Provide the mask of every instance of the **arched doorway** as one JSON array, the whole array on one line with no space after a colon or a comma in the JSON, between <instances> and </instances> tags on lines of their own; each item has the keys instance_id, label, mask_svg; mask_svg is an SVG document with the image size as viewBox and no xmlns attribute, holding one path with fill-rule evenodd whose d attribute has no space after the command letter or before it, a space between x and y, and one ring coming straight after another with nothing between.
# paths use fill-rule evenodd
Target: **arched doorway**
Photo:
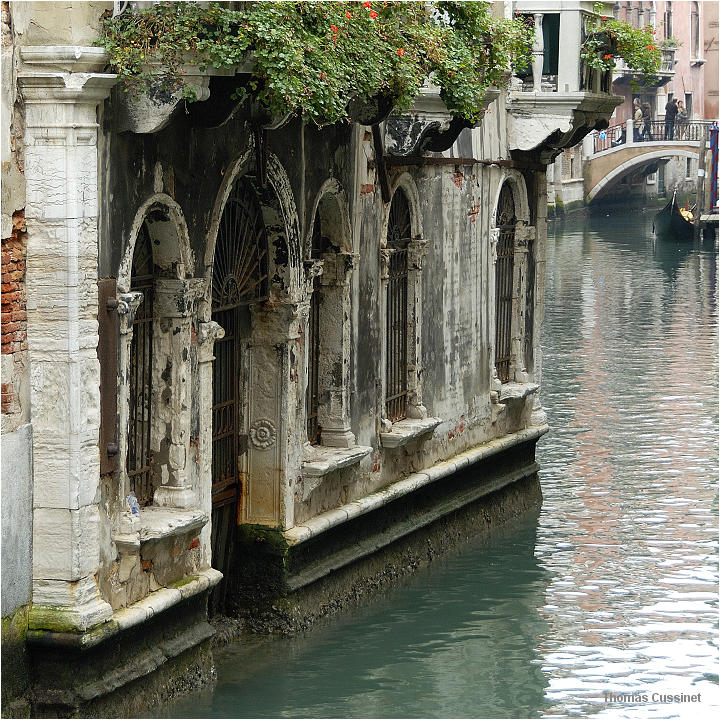
<instances>
[{"instance_id":1,"label":"arched doorway","mask_svg":"<svg viewBox=\"0 0 720 720\"><path fill-rule=\"evenodd\" d=\"M229 570L242 498L242 457L247 451L247 436L244 431L246 406L243 389L243 342L247 342L250 330L250 305L264 301L268 296L268 245L262 210L254 190L248 179L241 177L236 180L228 197L220 220L213 261L211 318L225 330L225 336L215 342L213 370L212 439L212 548L213 566L225 574ZM227 584L223 583L214 600L215 607L224 605L224 588Z\"/></svg>"}]
</instances>

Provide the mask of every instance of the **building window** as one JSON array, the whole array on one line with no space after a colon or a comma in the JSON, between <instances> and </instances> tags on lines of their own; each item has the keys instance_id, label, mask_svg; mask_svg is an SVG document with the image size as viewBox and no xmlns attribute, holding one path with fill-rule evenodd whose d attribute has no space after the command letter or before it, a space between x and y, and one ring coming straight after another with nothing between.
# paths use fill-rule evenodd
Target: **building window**
<instances>
[{"instance_id":1,"label":"building window","mask_svg":"<svg viewBox=\"0 0 720 720\"><path fill-rule=\"evenodd\" d=\"M151 239L146 222L141 227L134 250L131 274L130 290L143 292L143 299L135 313L130 348L129 379L129 430L126 466L130 489L136 496L140 505L147 505L152 502L153 494L151 463L152 378L153 364L153 347L154 269Z\"/></svg>"},{"instance_id":2,"label":"building window","mask_svg":"<svg viewBox=\"0 0 720 720\"><path fill-rule=\"evenodd\" d=\"M691 2L691 57L694 59L698 59L702 57L700 41L700 23L699 2Z\"/></svg>"},{"instance_id":3,"label":"building window","mask_svg":"<svg viewBox=\"0 0 720 720\"><path fill-rule=\"evenodd\" d=\"M408 246L411 240L410 208L403 190L397 190L391 204L386 245L389 252L389 267L386 312L386 418L393 422L407 418L408 378Z\"/></svg>"},{"instance_id":4,"label":"building window","mask_svg":"<svg viewBox=\"0 0 720 720\"><path fill-rule=\"evenodd\" d=\"M320 196L313 222L310 246L306 254L305 269L306 286L309 308L306 342L306 440L313 446L348 448L356 446L355 437L351 429L349 379L351 359L350 350L351 280L357 257L351 252L349 219L342 191L336 181L327 181L327 191ZM306 458L311 461L313 455L311 451Z\"/></svg>"},{"instance_id":5,"label":"building window","mask_svg":"<svg viewBox=\"0 0 720 720\"><path fill-rule=\"evenodd\" d=\"M312 282L312 292L310 300L308 323L308 382L306 390L307 439L312 445L320 444L322 427L319 422L320 370L320 320L322 300L322 294L319 275L314 275ZM316 214L313 229L311 256L312 260L319 260L323 253L323 240L320 216Z\"/></svg>"},{"instance_id":6,"label":"building window","mask_svg":"<svg viewBox=\"0 0 720 720\"><path fill-rule=\"evenodd\" d=\"M516 220L514 200L512 190L509 184L505 183L501 190L496 216L496 225L499 229L499 238L497 246L497 254L495 284L496 318L495 347L495 366L499 380L503 383L510 381L510 369L512 349L512 319L514 288L515 228Z\"/></svg>"},{"instance_id":7,"label":"building window","mask_svg":"<svg viewBox=\"0 0 720 720\"><path fill-rule=\"evenodd\" d=\"M671 2L670 4L669 0L666 2L664 16L664 35L665 39L670 39L673 35L673 12Z\"/></svg>"}]
</instances>

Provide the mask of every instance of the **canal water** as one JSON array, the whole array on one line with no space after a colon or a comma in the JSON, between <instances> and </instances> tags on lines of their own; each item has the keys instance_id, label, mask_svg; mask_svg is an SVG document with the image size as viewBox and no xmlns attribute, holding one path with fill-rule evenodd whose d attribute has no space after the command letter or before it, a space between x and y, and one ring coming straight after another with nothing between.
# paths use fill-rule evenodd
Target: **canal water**
<instances>
[{"instance_id":1,"label":"canal water","mask_svg":"<svg viewBox=\"0 0 720 720\"><path fill-rule=\"evenodd\" d=\"M167 707L165 717L532 718L537 717L704 718L720 706L717 675L718 519L718 294L716 249L654 240L650 213L567 221L550 228L542 401L552 430L538 446L544 501L541 513L486 544L476 544L421 571L357 611L293 639L263 639L234 645L219 653L217 687Z\"/></svg>"}]
</instances>

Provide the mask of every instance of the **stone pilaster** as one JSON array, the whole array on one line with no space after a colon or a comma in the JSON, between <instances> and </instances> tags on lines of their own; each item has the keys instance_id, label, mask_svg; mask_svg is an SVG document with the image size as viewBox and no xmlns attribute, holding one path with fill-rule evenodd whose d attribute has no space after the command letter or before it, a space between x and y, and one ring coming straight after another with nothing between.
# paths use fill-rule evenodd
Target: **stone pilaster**
<instances>
[{"instance_id":1,"label":"stone pilaster","mask_svg":"<svg viewBox=\"0 0 720 720\"><path fill-rule=\"evenodd\" d=\"M23 48L23 65L17 79L26 105L25 157L27 246L28 343L31 374L30 395L34 458L33 569L33 605L30 622L32 627L84 630L113 616L111 606L100 597L95 578L99 565L100 529L98 500L99 470L98 442L100 417L97 304L98 212L97 187L97 107L107 96L117 77L91 71L104 64L104 55L99 48Z\"/></svg>"},{"instance_id":2,"label":"stone pilaster","mask_svg":"<svg viewBox=\"0 0 720 720\"><path fill-rule=\"evenodd\" d=\"M296 412L299 403L304 402L304 394L299 387L299 363L303 356L298 339L307 323L309 303L269 302L261 306L252 306L252 336L249 344L244 371L247 405L246 431L248 435L248 450L243 459L245 476L242 515L244 522L273 526L293 527L293 489L290 483L299 476L302 461L300 436L304 429L296 426L303 414Z\"/></svg>"}]
</instances>

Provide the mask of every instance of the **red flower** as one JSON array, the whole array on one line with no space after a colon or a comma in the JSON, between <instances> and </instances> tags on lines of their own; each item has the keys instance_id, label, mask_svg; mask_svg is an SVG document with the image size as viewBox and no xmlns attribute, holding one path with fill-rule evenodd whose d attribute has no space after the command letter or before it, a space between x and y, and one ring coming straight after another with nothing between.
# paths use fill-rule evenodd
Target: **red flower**
<instances>
[{"instance_id":1,"label":"red flower","mask_svg":"<svg viewBox=\"0 0 720 720\"><path fill-rule=\"evenodd\" d=\"M397 50L397 54L400 56L402 56L406 53L405 52L404 48L400 48Z\"/></svg>"},{"instance_id":2,"label":"red flower","mask_svg":"<svg viewBox=\"0 0 720 720\"><path fill-rule=\"evenodd\" d=\"M602 18L604 20L608 19L607 18L607 16L603 15Z\"/></svg>"},{"instance_id":3,"label":"red flower","mask_svg":"<svg viewBox=\"0 0 720 720\"><path fill-rule=\"evenodd\" d=\"M333 33L333 34L337 34L339 31L337 26L333 24L333 25L330 26L330 28Z\"/></svg>"},{"instance_id":4,"label":"red flower","mask_svg":"<svg viewBox=\"0 0 720 720\"><path fill-rule=\"evenodd\" d=\"M370 16L372 19L376 19L378 15L378 13L374 10L370 12Z\"/></svg>"},{"instance_id":5,"label":"red flower","mask_svg":"<svg viewBox=\"0 0 720 720\"><path fill-rule=\"evenodd\" d=\"M370 8L371 6L371 2L366 0L367 1L363 2L363 6L366 8Z\"/></svg>"},{"instance_id":6,"label":"red flower","mask_svg":"<svg viewBox=\"0 0 720 720\"><path fill-rule=\"evenodd\" d=\"M612 59L612 54L605 54L604 57L604 59Z\"/></svg>"},{"instance_id":7,"label":"red flower","mask_svg":"<svg viewBox=\"0 0 720 720\"><path fill-rule=\"evenodd\" d=\"M346 12L345 15L346 18L351 19L352 16L350 12Z\"/></svg>"},{"instance_id":8,"label":"red flower","mask_svg":"<svg viewBox=\"0 0 720 720\"><path fill-rule=\"evenodd\" d=\"M654 50L655 48L655 46L651 44L649 45L647 45L647 49L650 50Z\"/></svg>"},{"instance_id":9,"label":"red flower","mask_svg":"<svg viewBox=\"0 0 720 720\"><path fill-rule=\"evenodd\" d=\"M324 80L327 76L325 72L321 72L319 76L320 79Z\"/></svg>"}]
</instances>

